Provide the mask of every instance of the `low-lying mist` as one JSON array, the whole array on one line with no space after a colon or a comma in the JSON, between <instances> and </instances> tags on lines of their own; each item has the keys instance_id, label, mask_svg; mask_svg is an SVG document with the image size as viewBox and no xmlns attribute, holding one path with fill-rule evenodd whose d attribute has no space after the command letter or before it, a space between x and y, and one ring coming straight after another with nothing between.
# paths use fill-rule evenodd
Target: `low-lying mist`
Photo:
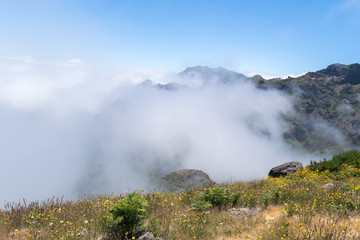
<instances>
[{"instance_id":1,"label":"low-lying mist","mask_svg":"<svg viewBox=\"0 0 360 240\"><path fill-rule=\"evenodd\" d=\"M164 173L185 168L201 169L210 175L212 179L218 182L253 179L266 176L270 168L283 162L298 160L306 163L309 159L308 155L293 151L282 139L282 134L287 125L281 120L281 115L292 111L291 100L274 90L258 90L250 82L242 81L236 84L209 84L201 85L202 79L186 79L176 74L155 72L132 69L100 69L89 66L76 59L61 63L42 62L29 58L0 57L0 157L2 165L2 173L0 177L0 201L16 201L22 198L29 200L41 200L52 196L74 198L102 193L112 193L139 188L153 188L147 184L149 174ZM177 82L187 86L178 89L168 90L160 88L155 83ZM150 78L154 84L140 84Z\"/></svg>"}]
</instances>

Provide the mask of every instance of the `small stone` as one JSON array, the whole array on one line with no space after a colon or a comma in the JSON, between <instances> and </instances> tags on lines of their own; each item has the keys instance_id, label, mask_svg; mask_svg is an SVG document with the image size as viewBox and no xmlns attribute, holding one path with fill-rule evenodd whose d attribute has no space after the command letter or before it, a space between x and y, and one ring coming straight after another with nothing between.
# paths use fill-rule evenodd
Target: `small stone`
<instances>
[{"instance_id":1,"label":"small stone","mask_svg":"<svg viewBox=\"0 0 360 240\"><path fill-rule=\"evenodd\" d=\"M136 239L141 240L163 240L162 238L158 238L154 237L153 233L149 232L141 231L135 234Z\"/></svg>"},{"instance_id":2,"label":"small stone","mask_svg":"<svg viewBox=\"0 0 360 240\"><path fill-rule=\"evenodd\" d=\"M327 183L323 185L322 188L325 189L331 189L335 187L335 184L331 183Z\"/></svg>"},{"instance_id":3,"label":"small stone","mask_svg":"<svg viewBox=\"0 0 360 240\"><path fill-rule=\"evenodd\" d=\"M262 210L258 208L252 208L246 207L244 208L233 208L229 209L229 210L231 214L232 215L245 217L247 216L259 214L258 213Z\"/></svg>"}]
</instances>

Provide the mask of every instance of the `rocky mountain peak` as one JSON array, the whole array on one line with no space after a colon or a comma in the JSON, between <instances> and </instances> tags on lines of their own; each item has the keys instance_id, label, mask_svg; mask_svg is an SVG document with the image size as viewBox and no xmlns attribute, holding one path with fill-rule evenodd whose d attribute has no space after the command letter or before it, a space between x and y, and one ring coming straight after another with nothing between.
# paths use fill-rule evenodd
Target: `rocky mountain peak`
<instances>
[{"instance_id":1,"label":"rocky mountain peak","mask_svg":"<svg viewBox=\"0 0 360 240\"><path fill-rule=\"evenodd\" d=\"M355 63L350 65L345 76L345 82L349 83L353 85L359 84L360 82L360 64Z\"/></svg>"},{"instance_id":2,"label":"rocky mountain peak","mask_svg":"<svg viewBox=\"0 0 360 240\"><path fill-rule=\"evenodd\" d=\"M216 68L211 68L204 66L197 66L193 67L189 67L187 68L182 72L178 74L182 77L194 78L198 78L202 79L206 83L232 83L248 79L245 75L220 67Z\"/></svg>"},{"instance_id":3,"label":"rocky mountain peak","mask_svg":"<svg viewBox=\"0 0 360 240\"><path fill-rule=\"evenodd\" d=\"M340 76L344 76L346 73L348 69L348 66L343 64L335 63L330 65L325 69L318 71L318 72L326 75L339 77Z\"/></svg>"},{"instance_id":4,"label":"rocky mountain peak","mask_svg":"<svg viewBox=\"0 0 360 240\"><path fill-rule=\"evenodd\" d=\"M178 171L170 173L161 177L157 179L157 183L162 187L167 190L173 192L180 192L192 189L203 188L211 186L217 184L210 179L209 175L204 172L200 170L192 169L183 169Z\"/></svg>"}]
</instances>

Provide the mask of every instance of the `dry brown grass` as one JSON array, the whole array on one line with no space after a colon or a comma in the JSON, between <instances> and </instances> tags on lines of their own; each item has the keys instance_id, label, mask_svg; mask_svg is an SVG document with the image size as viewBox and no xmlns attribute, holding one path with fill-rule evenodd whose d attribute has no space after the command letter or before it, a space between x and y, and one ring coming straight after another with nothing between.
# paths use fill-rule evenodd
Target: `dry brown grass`
<instances>
[{"instance_id":1,"label":"dry brown grass","mask_svg":"<svg viewBox=\"0 0 360 240\"><path fill-rule=\"evenodd\" d=\"M221 210L217 208L212 208L207 211L193 211L190 205L200 190L177 194L173 193L143 193L144 198L150 203L147 212L148 218L145 223L148 229L164 239L184 240L193 239L225 240L244 239L314 239L318 240L325 239L360 239L360 192L360 179L349 177L338 183L335 189L323 189L322 184L332 181L326 176L313 173L306 170L285 178L273 179L266 179L248 182L239 182L229 185L222 186L233 192L243 192L236 207L256 207L262 210L254 215L240 214L236 215L229 211L230 206ZM108 196L104 195L90 200L82 199L75 201L63 201L59 199L51 199L45 202L9 204L0 212L0 239L12 239L16 240L31 239L57 239L70 240L81 239L102 240L106 239L106 225L108 220L107 211L113 204L124 196Z\"/></svg>"}]
</instances>

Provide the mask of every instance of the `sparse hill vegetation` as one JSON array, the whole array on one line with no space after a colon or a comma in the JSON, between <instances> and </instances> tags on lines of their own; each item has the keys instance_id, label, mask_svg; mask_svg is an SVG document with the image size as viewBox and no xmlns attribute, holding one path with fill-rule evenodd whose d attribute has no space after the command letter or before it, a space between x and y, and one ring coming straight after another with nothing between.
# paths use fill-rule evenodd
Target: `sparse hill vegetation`
<instances>
[{"instance_id":1,"label":"sparse hill vegetation","mask_svg":"<svg viewBox=\"0 0 360 240\"><path fill-rule=\"evenodd\" d=\"M342 149L345 150L352 145L356 146L360 144L360 134L358 130L360 127L360 113L359 109L360 103L359 93L360 87L360 64L347 65L339 64L333 64L322 70L315 72L310 72L297 78L275 79L266 81L254 79L257 86L263 89L277 89L292 97L296 114L289 116L284 116L284 119L290 124L290 128L284 132L284 138L290 143L296 145L300 145L314 153L335 153Z\"/></svg>"},{"instance_id":2,"label":"sparse hill vegetation","mask_svg":"<svg viewBox=\"0 0 360 240\"><path fill-rule=\"evenodd\" d=\"M8 204L0 212L0 239L131 239L135 239L135 231L142 230L152 232L155 236L167 239L265 239L360 239L360 194L359 161L360 151L349 151L335 156L329 161L314 162L303 169L283 177L263 179L254 181L226 184L179 193L164 192L148 193L143 191L124 195L113 196L103 195L90 200L64 201L53 199L43 202ZM115 235L114 231L119 233L122 237Z\"/></svg>"},{"instance_id":3,"label":"sparse hill vegetation","mask_svg":"<svg viewBox=\"0 0 360 240\"><path fill-rule=\"evenodd\" d=\"M313 153L318 154L334 154L352 148L350 147L360 145L360 110L360 64L355 64L350 65L338 64L333 64L324 69L314 72L309 72L301 76L294 78L289 77L285 79L276 78L267 80L258 75L250 78L238 73L221 68L211 68L198 66L186 69L178 75L182 77L191 77L200 78L204 80L206 84L212 83L223 84L236 84L251 81L260 89L276 89L288 96L292 99L293 105L295 110L293 114L284 115L283 118L288 124L287 128L283 130L283 137L288 143L297 148L300 146Z\"/></svg>"},{"instance_id":4,"label":"sparse hill vegetation","mask_svg":"<svg viewBox=\"0 0 360 240\"><path fill-rule=\"evenodd\" d=\"M330 161L325 159L321 161L317 162L316 161L312 161L309 167L312 171L322 172L326 172L332 179L337 180L343 178L344 176L348 176L359 177L360 175L360 152L356 150L351 150L339 154L334 156Z\"/></svg>"}]
</instances>

